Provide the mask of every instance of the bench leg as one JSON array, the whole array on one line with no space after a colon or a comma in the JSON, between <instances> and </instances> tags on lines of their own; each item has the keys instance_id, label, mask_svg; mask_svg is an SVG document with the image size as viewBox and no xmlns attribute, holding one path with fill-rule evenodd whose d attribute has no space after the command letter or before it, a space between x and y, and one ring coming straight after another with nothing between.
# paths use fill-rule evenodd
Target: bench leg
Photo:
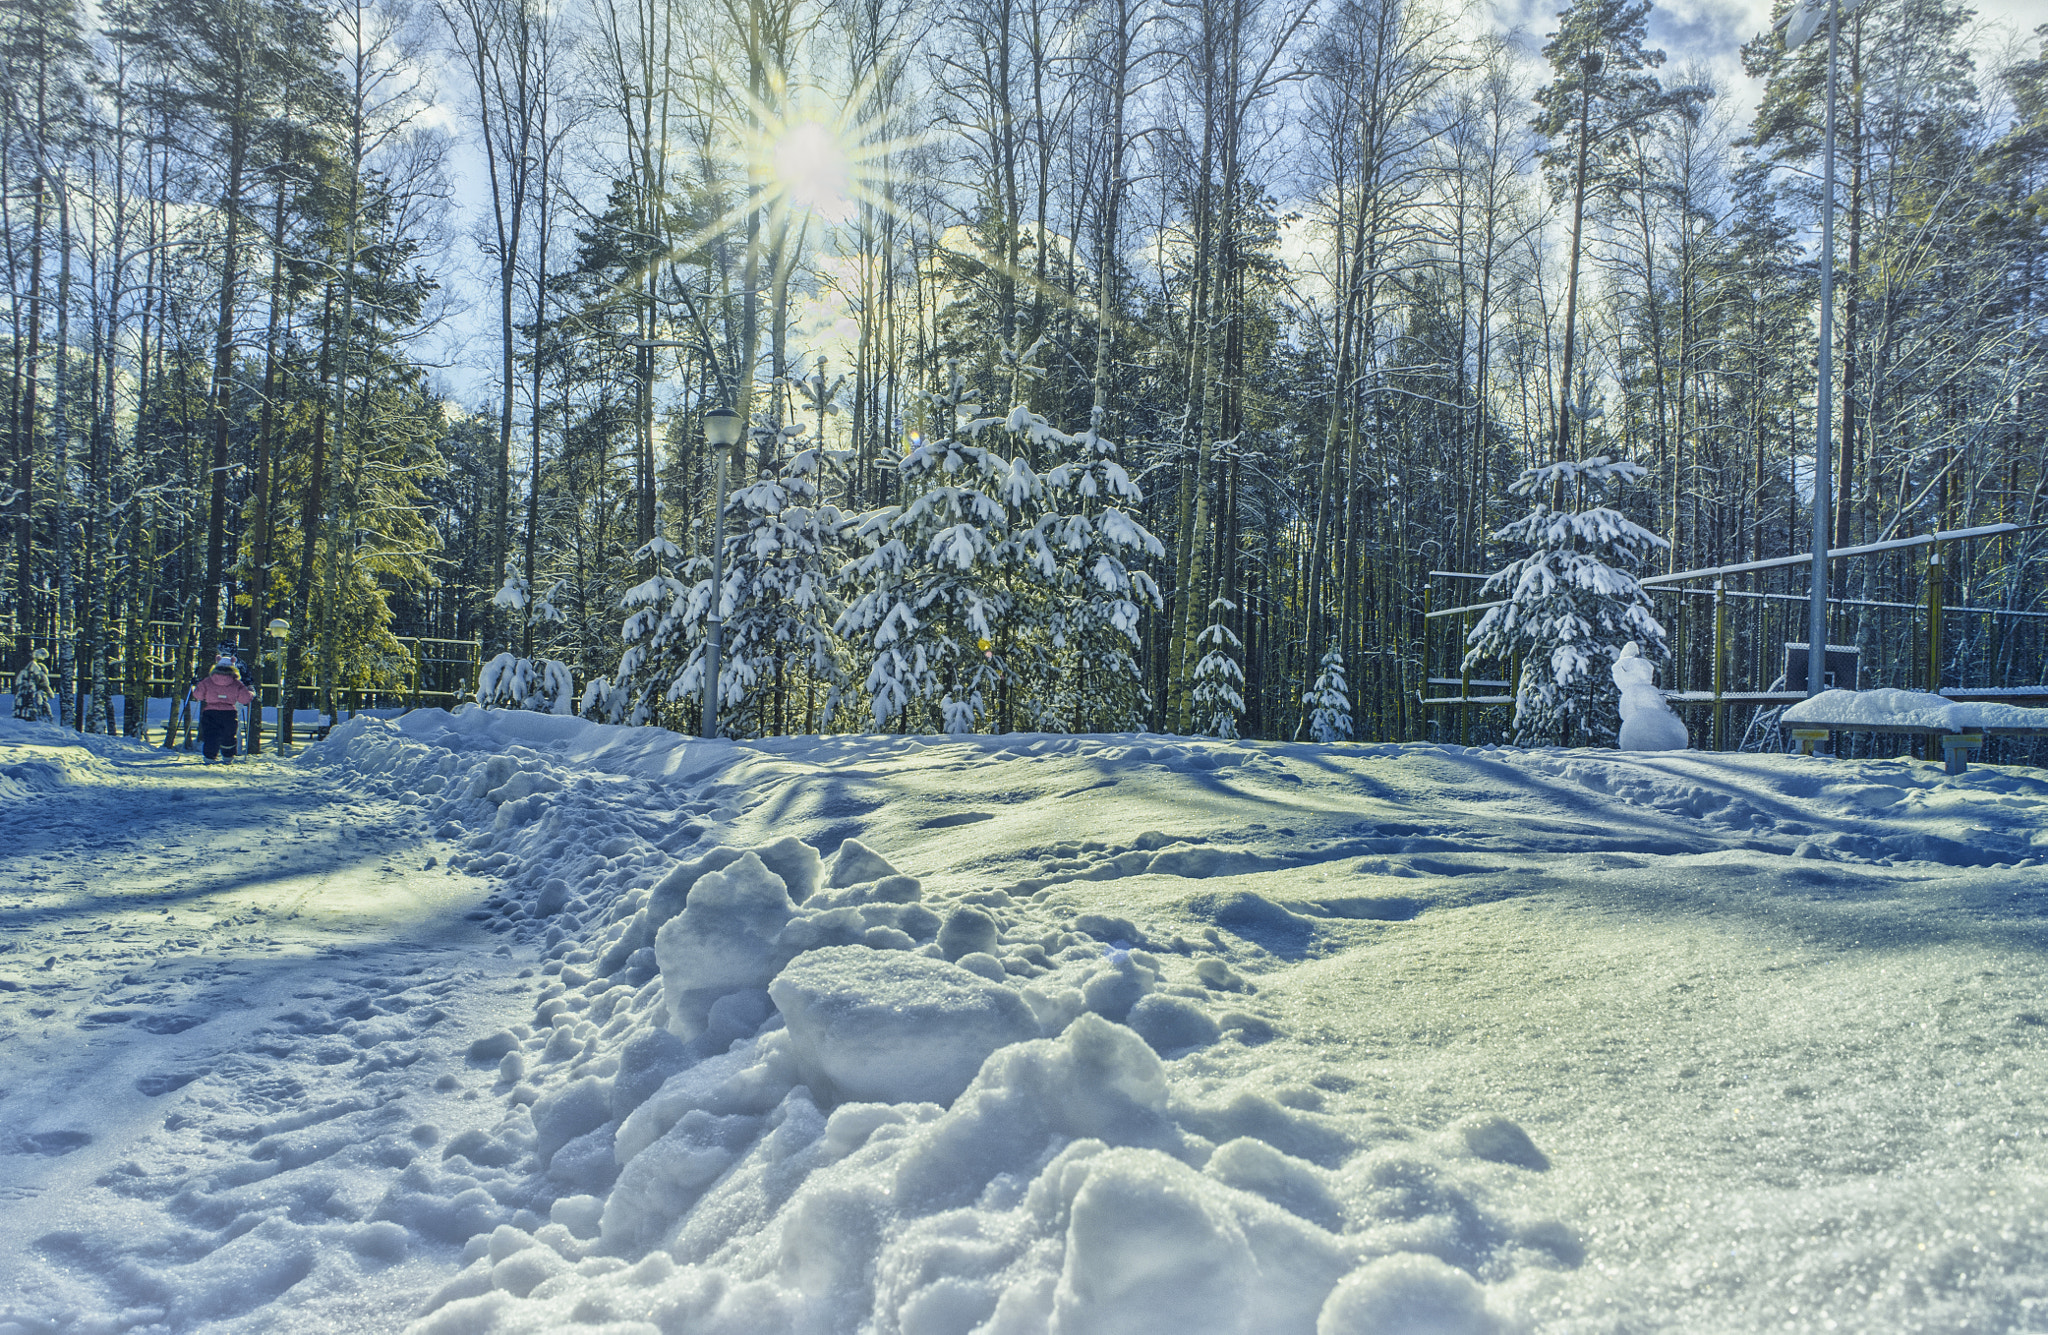
<instances>
[{"instance_id":1,"label":"bench leg","mask_svg":"<svg viewBox=\"0 0 2048 1335\"><path fill-rule=\"evenodd\" d=\"M1810 757L1814 755L1816 746L1831 740L1831 730L1819 728L1794 728L1791 734L1797 746L1797 754Z\"/></svg>"},{"instance_id":2,"label":"bench leg","mask_svg":"<svg viewBox=\"0 0 2048 1335\"><path fill-rule=\"evenodd\" d=\"M1980 748L1984 739L1982 733L1974 732L1942 734L1939 738L1942 748L1945 775L1960 775L1966 772L1969 752Z\"/></svg>"}]
</instances>

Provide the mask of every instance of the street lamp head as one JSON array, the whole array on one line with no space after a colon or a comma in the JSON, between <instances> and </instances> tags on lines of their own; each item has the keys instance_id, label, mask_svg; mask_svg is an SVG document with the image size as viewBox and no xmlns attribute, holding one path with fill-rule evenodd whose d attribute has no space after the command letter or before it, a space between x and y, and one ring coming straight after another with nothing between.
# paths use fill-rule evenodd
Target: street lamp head
<instances>
[{"instance_id":1,"label":"street lamp head","mask_svg":"<svg viewBox=\"0 0 2048 1335\"><path fill-rule=\"evenodd\" d=\"M273 639L283 640L289 636L290 628L289 622L281 618L272 620L268 623L267 632Z\"/></svg>"},{"instance_id":2,"label":"street lamp head","mask_svg":"<svg viewBox=\"0 0 2048 1335\"><path fill-rule=\"evenodd\" d=\"M703 413L703 427L706 441L715 447L729 448L740 440L742 423L738 414L728 408L720 407Z\"/></svg>"}]
</instances>

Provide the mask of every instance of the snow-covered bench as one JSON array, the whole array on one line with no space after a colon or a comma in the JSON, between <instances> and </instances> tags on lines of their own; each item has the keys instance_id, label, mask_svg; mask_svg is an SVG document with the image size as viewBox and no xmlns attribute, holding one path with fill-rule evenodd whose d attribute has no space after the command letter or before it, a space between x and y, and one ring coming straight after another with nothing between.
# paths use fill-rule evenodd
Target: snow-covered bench
<instances>
[{"instance_id":1,"label":"snow-covered bench","mask_svg":"<svg viewBox=\"0 0 2048 1335\"><path fill-rule=\"evenodd\" d=\"M1968 753L1982 747L1985 736L2048 736L2048 710L1990 702L1956 702L1937 695L1891 689L1864 691L1828 690L1787 708L1780 719L1804 755L1812 755L1814 744L1828 741L1835 731L1854 731L1924 736L1939 740L1946 774L1965 773Z\"/></svg>"}]
</instances>

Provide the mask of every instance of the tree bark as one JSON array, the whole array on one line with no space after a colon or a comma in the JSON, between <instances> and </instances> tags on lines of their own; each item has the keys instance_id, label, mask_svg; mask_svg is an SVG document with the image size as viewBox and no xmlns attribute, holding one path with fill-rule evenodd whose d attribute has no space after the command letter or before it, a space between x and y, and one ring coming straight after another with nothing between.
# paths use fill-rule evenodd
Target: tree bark
<instances>
[{"instance_id":1,"label":"tree bark","mask_svg":"<svg viewBox=\"0 0 2048 1335\"><path fill-rule=\"evenodd\" d=\"M206 581L202 594L200 621L201 653L216 649L223 624L221 598L226 521L227 482L233 394L235 298L238 272L243 181L249 145L248 118L237 99L237 112L231 117L226 191L223 198L224 232L221 278L216 319L213 396L215 406L208 507Z\"/></svg>"}]
</instances>

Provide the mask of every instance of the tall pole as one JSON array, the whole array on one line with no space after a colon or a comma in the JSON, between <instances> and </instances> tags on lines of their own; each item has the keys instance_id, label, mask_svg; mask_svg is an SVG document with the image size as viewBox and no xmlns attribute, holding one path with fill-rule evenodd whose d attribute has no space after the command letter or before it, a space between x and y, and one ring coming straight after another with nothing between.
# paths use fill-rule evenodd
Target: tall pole
<instances>
[{"instance_id":1,"label":"tall pole","mask_svg":"<svg viewBox=\"0 0 2048 1335\"><path fill-rule=\"evenodd\" d=\"M745 418L731 409L732 387L711 351L708 329L701 347L716 378L726 405L703 414L703 430L707 446L713 451L716 459L711 602L707 619L706 664L708 675L704 686L702 736L708 739L719 738L720 678L723 644L723 627L721 609L728 460L741 438ZM651 360L654 347L690 348L700 346L688 341L643 339L634 342Z\"/></svg>"},{"instance_id":2,"label":"tall pole","mask_svg":"<svg viewBox=\"0 0 2048 1335\"><path fill-rule=\"evenodd\" d=\"M716 448L716 473L714 530L711 589L706 656L707 673L704 692L702 736L711 740L719 737L720 679L723 642L723 628L721 612L727 469L730 450L729 446Z\"/></svg>"},{"instance_id":3,"label":"tall pole","mask_svg":"<svg viewBox=\"0 0 2048 1335\"><path fill-rule=\"evenodd\" d=\"M1839 9L1834 0L1828 0L1828 36L1823 173L1819 342L1813 504L1813 544L1806 693L1809 698L1823 690L1826 645L1828 580L1828 545L1831 531L1832 307L1833 265L1832 246L1835 174L1836 79Z\"/></svg>"},{"instance_id":4,"label":"tall pole","mask_svg":"<svg viewBox=\"0 0 2048 1335\"><path fill-rule=\"evenodd\" d=\"M719 738L720 679L723 646L722 597L727 471L730 454L741 438L744 419L727 406L703 414L704 433L707 445L714 451L716 473L711 590L705 658L707 674L704 686L702 736L708 739Z\"/></svg>"},{"instance_id":5,"label":"tall pole","mask_svg":"<svg viewBox=\"0 0 2048 1335\"><path fill-rule=\"evenodd\" d=\"M1574 185L1574 208L1568 269L1564 342L1562 358L1558 429L1557 460L1571 459L1572 381L1574 366L1576 301L1590 142L1590 99L1593 83L1603 68L1604 58L1599 52L1590 51L1581 56L1582 86L1581 124ZM1553 509L1561 505L1554 488Z\"/></svg>"}]
</instances>

